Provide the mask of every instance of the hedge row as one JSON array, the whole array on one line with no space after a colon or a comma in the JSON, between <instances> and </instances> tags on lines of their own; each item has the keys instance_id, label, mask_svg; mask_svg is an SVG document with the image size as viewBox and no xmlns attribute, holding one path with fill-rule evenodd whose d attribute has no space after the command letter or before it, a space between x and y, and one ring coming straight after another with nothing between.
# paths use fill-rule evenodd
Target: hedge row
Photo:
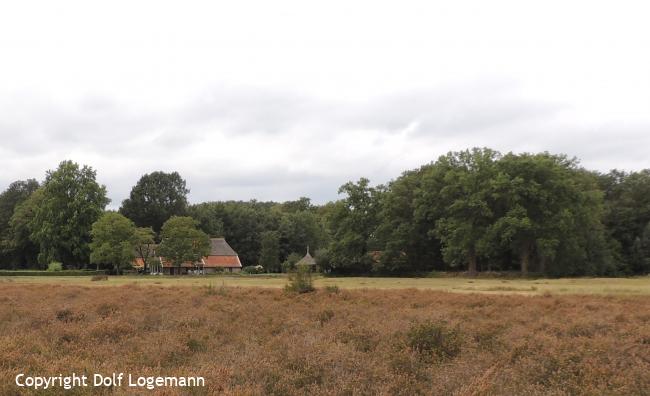
<instances>
[{"instance_id":1,"label":"hedge row","mask_svg":"<svg viewBox=\"0 0 650 396\"><path fill-rule=\"evenodd\" d=\"M0 276L82 276L105 275L107 271L87 270L73 270L51 271L27 270L0 270Z\"/></svg>"}]
</instances>

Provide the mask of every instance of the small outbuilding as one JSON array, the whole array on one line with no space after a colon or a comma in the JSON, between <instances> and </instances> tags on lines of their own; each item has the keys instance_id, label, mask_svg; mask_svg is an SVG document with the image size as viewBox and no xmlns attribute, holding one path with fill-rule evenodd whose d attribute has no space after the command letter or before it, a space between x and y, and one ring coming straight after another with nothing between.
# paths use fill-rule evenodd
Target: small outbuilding
<instances>
[{"instance_id":1,"label":"small outbuilding","mask_svg":"<svg viewBox=\"0 0 650 396\"><path fill-rule=\"evenodd\" d=\"M314 258L310 255L309 251L309 247L307 247L307 252L305 256L300 260L296 263L296 266L308 266L313 268L316 266L316 262Z\"/></svg>"}]
</instances>

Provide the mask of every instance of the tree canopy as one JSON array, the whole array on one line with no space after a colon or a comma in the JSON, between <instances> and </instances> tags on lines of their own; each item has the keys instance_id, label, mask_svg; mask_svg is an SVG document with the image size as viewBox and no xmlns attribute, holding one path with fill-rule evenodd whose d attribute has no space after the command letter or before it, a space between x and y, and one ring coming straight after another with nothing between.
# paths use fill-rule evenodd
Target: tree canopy
<instances>
[{"instance_id":1,"label":"tree canopy","mask_svg":"<svg viewBox=\"0 0 650 396\"><path fill-rule=\"evenodd\" d=\"M604 174L583 169L575 158L547 153L500 153L485 147L441 155L437 160L406 172L384 185L372 185L368 179L345 183L339 189L340 199L319 205L304 197L288 202L216 201L188 205L186 184L178 173L153 172L142 176L120 208L120 213L135 223L133 248L148 267L155 240L162 241L159 252L177 265L200 258L205 252L208 236L225 237L246 266L260 263L271 272L287 268L310 247L323 271L344 274L409 274L433 271L466 271L471 274L486 271L516 271L554 276L650 274L650 170L627 172L615 170ZM88 265L89 261L110 264L127 260L117 254L121 242L111 241L116 250L109 260L107 252L90 255L91 247L98 253L101 245L91 244L91 226L101 217L108 202L105 188L97 183L93 169L64 160L55 171L48 171L42 186L33 179L12 183L0 196L0 267L5 268L42 268L51 261L62 261L67 267ZM97 227L113 219L105 228L132 229L114 213L97 223Z\"/></svg>"},{"instance_id":2,"label":"tree canopy","mask_svg":"<svg viewBox=\"0 0 650 396\"><path fill-rule=\"evenodd\" d=\"M97 265L98 270L100 264L105 264L110 266L114 273L120 274L124 269L131 268L135 256L136 238L136 228L133 222L117 212L105 212L92 226L91 234L93 239L90 245L90 262Z\"/></svg>"},{"instance_id":3,"label":"tree canopy","mask_svg":"<svg viewBox=\"0 0 650 396\"><path fill-rule=\"evenodd\" d=\"M29 239L28 235L19 240L14 234L11 224L11 220L18 207L24 203L39 187L39 183L34 179L29 179L24 181L16 181L10 184L8 188L0 195L0 268L7 267L14 268L21 267L34 262L33 255L33 245Z\"/></svg>"},{"instance_id":4,"label":"tree canopy","mask_svg":"<svg viewBox=\"0 0 650 396\"><path fill-rule=\"evenodd\" d=\"M142 176L132 189L129 198L124 200L119 212L132 220L139 227L152 227L156 233L160 232L162 226L171 216L181 216L186 214L188 205L187 198L189 191L186 187L186 183L178 172L165 173L159 170Z\"/></svg>"},{"instance_id":5,"label":"tree canopy","mask_svg":"<svg viewBox=\"0 0 650 396\"><path fill-rule=\"evenodd\" d=\"M89 261L90 251L89 244L91 240L90 232L93 223L99 219L109 201L106 195L106 188L96 182L96 172L88 166L81 167L72 161L63 161L56 170L47 172L40 199L39 205L34 208L34 213L29 225L31 232L30 238L39 246L38 260L42 265L54 261L59 261L69 266L77 267L86 266Z\"/></svg>"},{"instance_id":6,"label":"tree canopy","mask_svg":"<svg viewBox=\"0 0 650 396\"><path fill-rule=\"evenodd\" d=\"M197 228L197 221L189 217L173 216L163 224L161 231L161 242L159 248L159 254L169 260L173 266L180 267L184 262L189 262L193 263L201 260L202 257L208 255L210 248L209 236Z\"/></svg>"}]
</instances>

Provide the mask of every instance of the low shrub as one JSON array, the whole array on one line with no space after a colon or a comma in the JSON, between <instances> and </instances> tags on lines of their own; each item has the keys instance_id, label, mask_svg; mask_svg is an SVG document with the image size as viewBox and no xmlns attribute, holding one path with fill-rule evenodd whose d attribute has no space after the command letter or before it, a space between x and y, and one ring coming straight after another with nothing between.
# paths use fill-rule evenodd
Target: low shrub
<instances>
[{"instance_id":1,"label":"low shrub","mask_svg":"<svg viewBox=\"0 0 650 396\"><path fill-rule=\"evenodd\" d=\"M56 316L57 320L58 320L65 323L77 322L83 320L85 316L83 313L76 314L71 310L67 308L65 309L59 310L56 312Z\"/></svg>"},{"instance_id":2,"label":"low shrub","mask_svg":"<svg viewBox=\"0 0 650 396\"><path fill-rule=\"evenodd\" d=\"M281 270L285 273L289 273L296 270L296 263L298 263L302 257L302 256L296 253L291 253L287 258L281 265Z\"/></svg>"},{"instance_id":3,"label":"low shrub","mask_svg":"<svg viewBox=\"0 0 650 396\"><path fill-rule=\"evenodd\" d=\"M311 269L307 266L298 266L295 272L290 273L289 280L289 284L285 285L285 290L290 292L301 293L305 293L315 291L312 282Z\"/></svg>"},{"instance_id":4,"label":"low shrub","mask_svg":"<svg viewBox=\"0 0 650 396\"><path fill-rule=\"evenodd\" d=\"M369 330L361 329L354 329L341 332L337 334L336 339L345 344L351 344L354 348L356 350L360 352L369 352L375 350L379 343L377 339L377 334Z\"/></svg>"},{"instance_id":5,"label":"low shrub","mask_svg":"<svg viewBox=\"0 0 650 396\"><path fill-rule=\"evenodd\" d=\"M63 267L62 268L62 263L54 261L52 263L51 261L48 265L47 271L53 272L54 271L62 271Z\"/></svg>"},{"instance_id":6,"label":"low shrub","mask_svg":"<svg viewBox=\"0 0 650 396\"><path fill-rule=\"evenodd\" d=\"M412 325L407 334L407 345L414 351L426 358L436 358L440 360L448 359L456 357L461 351L462 338L458 328L450 328L444 323L440 322L436 323L428 321L426 322Z\"/></svg>"},{"instance_id":7,"label":"low shrub","mask_svg":"<svg viewBox=\"0 0 650 396\"><path fill-rule=\"evenodd\" d=\"M37 270L0 270L0 276L86 276L101 275L105 275L105 271L85 270L63 270L59 271Z\"/></svg>"},{"instance_id":8,"label":"low shrub","mask_svg":"<svg viewBox=\"0 0 650 396\"><path fill-rule=\"evenodd\" d=\"M320 323L321 327L322 326L334 317L334 312L331 310L327 309L322 311L317 315L318 322Z\"/></svg>"},{"instance_id":9,"label":"low shrub","mask_svg":"<svg viewBox=\"0 0 650 396\"><path fill-rule=\"evenodd\" d=\"M108 317L113 315L119 311L118 306L114 304L110 303L102 303L96 310L97 314L102 318L104 319Z\"/></svg>"},{"instance_id":10,"label":"low shrub","mask_svg":"<svg viewBox=\"0 0 650 396\"><path fill-rule=\"evenodd\" d=\"M336 285L329 285L325 287L325 291L329 294L339 294L340 290L338 286Z\"/></svg>"},{"instance_id":11,"label":"low shrub","mask_svg":"<svg viewBox=\"0 0 650 396\"><path fill-rule=\"evenodd\" d=\"M190 338L186 343L186 345L190 351L195 353L197 352L201 352L206 350L206 346L205 343L200 340L194 338Z\"/></svg>"},{"instance_id":12,"label":"low shrub","mask_svg":"<svg viewBox=\"0 0 650 396\"><path fill-rule=\"evenodd\" d=\"M241 271L244 273L251 274L259 274L264 273L264 269L263 266L259 265L255 265L257 266L247 266L243 267Z\"/></svg>"}]
</instances>

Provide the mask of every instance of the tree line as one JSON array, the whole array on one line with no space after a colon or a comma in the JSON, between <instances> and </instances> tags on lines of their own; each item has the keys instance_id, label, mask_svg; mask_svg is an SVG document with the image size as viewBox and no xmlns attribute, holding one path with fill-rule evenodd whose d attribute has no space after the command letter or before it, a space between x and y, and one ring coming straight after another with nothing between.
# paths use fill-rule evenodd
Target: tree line
<instances>
[{"instance_id":1,"label":"tree line","mask_svg":"<svg viewBox=\"0 0 650 396\"><path fill-rule=\"evenodd\" d=\"M323 271L341 274L410 274L434 271L466 271L472 275L482 271L516 271L554 276L646 274L650 271L650 171L601 173L584 169L575 158L547 153L503 154L485 147L445 154L433 162L406 172L384 185L373 185L365 178L340 186L341 199L316 206L308 197L286 202L222 201L188 204L189 189L179 173L154 172L142 176L116 212L104 210L109 203L105 187L97 183L95 170L66 160L47 173L42 184L33 179L13 182L0 196L0 267L6 269L43 268L53 261L62 262L66 268L85 268L90 265L118 272L128 267L140 248L156 243L167 256L179 263L207 253L207 237L225 237L246 265L262 265L268 272L288 271L309 247Z\"/></svg>"}]
</instances>

